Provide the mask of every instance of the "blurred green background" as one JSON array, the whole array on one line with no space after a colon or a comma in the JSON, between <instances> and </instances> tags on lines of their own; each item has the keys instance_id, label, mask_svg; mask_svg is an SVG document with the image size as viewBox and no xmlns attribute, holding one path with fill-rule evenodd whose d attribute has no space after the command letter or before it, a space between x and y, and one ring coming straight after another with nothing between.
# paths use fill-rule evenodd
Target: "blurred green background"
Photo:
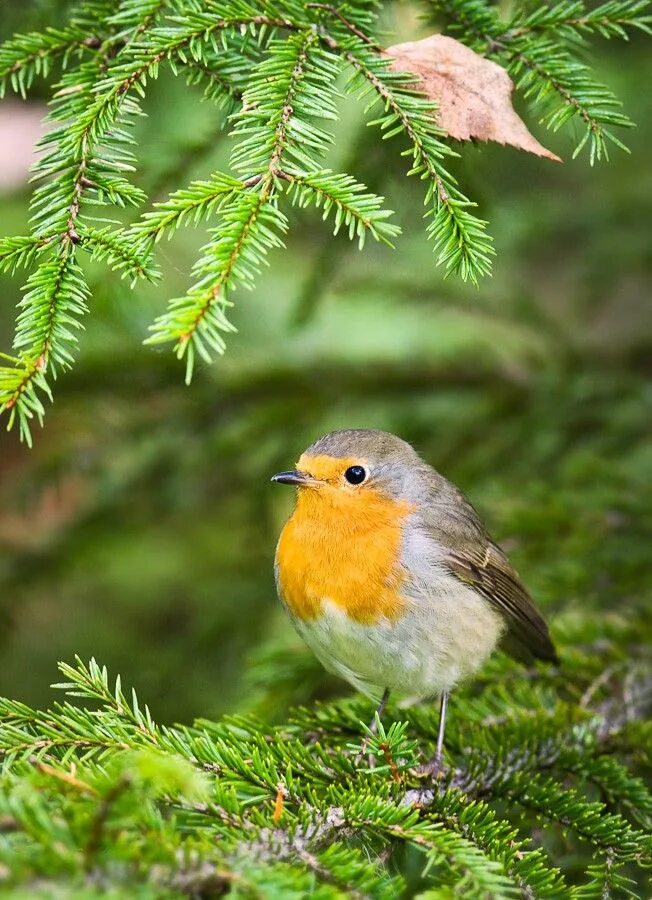
<instances>
[{"instance_id":1,"label":"blurred green background","mask_svg":"<svg viewBox=\"0 0 652 900\"><path fill-rule=\"evenodd\" d=\"M290 702L349 688L328 679L296 641L276 601L272 570L275 541L293 498L268 482L272 472L291 466L303 447L327 429L356 426L388 428L413 442L428 460L462 487L507 549L562 642L593 640L612 629L622 635L624 656L642 654L650 608L652 339L650 307L652 188L649 148L652 144L652 55L644 39L625 44L599 44L594 62L640 127L625 136L631 157L615 149L611 163L590 169L585 159L570 161L571 140L532 130L567 161L562 167L500 147L464 147L458 174L491 223L498 253L494 276L476 289L441 277L422 229L422 185L406 180L397 145L380 144L351 100L344 105L331 165L354 172L387 198L405 232L395 250L369 245L362 254L342 236L334 240L315 214L298 215L285 252L275 251L255 293L238 292L232 318L238 328L222 361L199 370L191 388L183 387L183 372L170 353L140 346L150 323L171 296L184 292L205 233L190 228L159 247L162 282L134 290L100 267L92 270L93 296L76 368L56 384L56 402L29 452L14 434L0 433L0 694L45 704L58 659L95 656L137 688L160 720L184 720L250 707L275 716ZM152 87L139 133L140 183L156 199L223 164L228 152L219 111L165 73ZM3 3L0 36L56 19L55 4ZM0 193L1 233L21 233L26 229L28 189L24 182ZM0 348L9 350L20 279L0 279ZM386 22L400 39L415 32L414 8L398 3ZM40 87L31 103L42 103L47 92Z\"/></svg>"}]
</instances>

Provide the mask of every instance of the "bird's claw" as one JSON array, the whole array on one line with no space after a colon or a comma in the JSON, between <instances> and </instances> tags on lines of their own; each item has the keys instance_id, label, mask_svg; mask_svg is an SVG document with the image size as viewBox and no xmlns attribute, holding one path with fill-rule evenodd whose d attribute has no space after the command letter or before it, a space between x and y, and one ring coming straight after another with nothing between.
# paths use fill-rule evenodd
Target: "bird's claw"
<instances>
[{"instance_id":1,"label":"bird's claw","mask_svg":"<svg viewBox=\"0 0 652 900\"><path fill-rule=\"evenodd\" d=\"M448 769L447 765L444 763L441 755L437 754L430 761L418 767L415 771L417 776L423 778L428 778L437 781L442 779L446 776Z\"/></svg>"}]
</instances>

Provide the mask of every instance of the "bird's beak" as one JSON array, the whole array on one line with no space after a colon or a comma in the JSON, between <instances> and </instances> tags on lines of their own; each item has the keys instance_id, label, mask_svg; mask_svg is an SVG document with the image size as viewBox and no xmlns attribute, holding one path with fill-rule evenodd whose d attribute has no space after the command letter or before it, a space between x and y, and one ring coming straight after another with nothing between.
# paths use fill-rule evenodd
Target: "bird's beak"
<instances>
[{"instance_id":1,"label":"bird's beak","mask_svg":"<svg viewBox=\"0 0 652 900\"><path fill-rule=\"evenodd\" d=\"M308 486L317 484L319 481L307 473L297 470L292 470L278 473L272 476L271 481L277 483L301 486Z\"/></svg>"}]
</instances>

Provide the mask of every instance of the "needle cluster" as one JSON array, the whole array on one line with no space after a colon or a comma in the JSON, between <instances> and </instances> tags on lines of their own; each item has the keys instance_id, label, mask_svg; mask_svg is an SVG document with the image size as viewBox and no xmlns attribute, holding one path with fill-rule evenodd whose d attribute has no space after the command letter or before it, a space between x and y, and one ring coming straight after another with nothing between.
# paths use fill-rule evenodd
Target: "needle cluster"
<instances>
[{"instance_id":1,"label":"needle cluster","mask_svg":"<svg viewBox=\"0 0 652 900\"><path fill-rule=\"evenodd\" d=\"M12 350L0 368L0 406L28 444L34 419L41 423L54 378L73 363L89 295L85 263L92 257L132 282L156 278L155 243L182 225L206 219L211 229L185 295L173 299L152 326L148 343L173 345L190 381L197 357L209 362L225 350L225 335L235 329L228 315L235 289L252 287L271 250L281 247L295 208L312 206L362 247L367 237L392 245L400 231L384 201L348 172L331 172L323 163L343 93L354 92L382 140L391 139L408 161L408 174L423 180L426 228L439 264L448 272L475 283L490 272L494 250L485 221L450 169L459 151L436 123L436 104L421 93L413 75L393 71L377 40L375 1L357 0L338 5L273 0L80 0L65 27L16 36L0 47L0 94L11 90L25 97L37 78L57 75L42 153L36 165L30 234L0 239L0 269L31 268ZM478 52L497 61L510 72L520 93L549 129L580 125L575 154L588 145L591 162L606 158L608 143L623 146L615 130L632 124L609 89L598 83L583 59L591 38L626 38L632 30L649 31L646 0L610 0L595 9L578 0L521 8L507 21L489 0L434 0L425 5L438 23ZM178 188L135 222L125 224L115 213L146 203L135 172L148 164L139 157L133 134L149 85L165 67L223 110L234 143L230 169Z\"/></svg>"},{"instance_id":2,"label":"needle cluster","mask_svg":"<svg viewBox=\"0 0 652 900\"><path fill-rule=\"evenodd\" d=\"M420 897L635 898L652 858L652 794L622 761L650 747L650 725L643 720L642 685L630 677L628 710L606 698L604 680L591 682L580 699L564 701L545 679L497 683L460 702L449 733L446 770L435 784L418 776L418 764L436 739L436 713L427 707L389 711L373 735L360 723L370 704L358 699L296 710L287 722L276 727L242 716L184 726L157 726L147 707L95 662L60 666L68 699L42 712L10 700L0 700L0 881L29 887L31 897L52 896L62 889L79 890L89 899L109 889L145 898L216 896L230 892L243 897L303 896L392 898L421 891ZM583 847L581 868L572 865L578 845Z\"/></svg>"}]
</instances>

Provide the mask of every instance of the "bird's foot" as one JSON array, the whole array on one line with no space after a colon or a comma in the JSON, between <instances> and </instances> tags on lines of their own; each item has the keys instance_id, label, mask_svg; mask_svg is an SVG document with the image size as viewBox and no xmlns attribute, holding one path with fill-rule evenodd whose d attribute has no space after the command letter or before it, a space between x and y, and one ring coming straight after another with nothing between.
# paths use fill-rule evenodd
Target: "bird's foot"
<instances>
[{"instance_id":1,"label":"bird's foot","mask_svg":"<svg viewBox=\"0 0 652 900\"><path fill-rule=\"evenodd\" d=\"M434 781L438 781L446 776L448 769L447 765L443 761L441 753L436 753L428 762L420 766L416 769L416 773L419 777L431 779Z\"/></svg>"}]
</instances>

